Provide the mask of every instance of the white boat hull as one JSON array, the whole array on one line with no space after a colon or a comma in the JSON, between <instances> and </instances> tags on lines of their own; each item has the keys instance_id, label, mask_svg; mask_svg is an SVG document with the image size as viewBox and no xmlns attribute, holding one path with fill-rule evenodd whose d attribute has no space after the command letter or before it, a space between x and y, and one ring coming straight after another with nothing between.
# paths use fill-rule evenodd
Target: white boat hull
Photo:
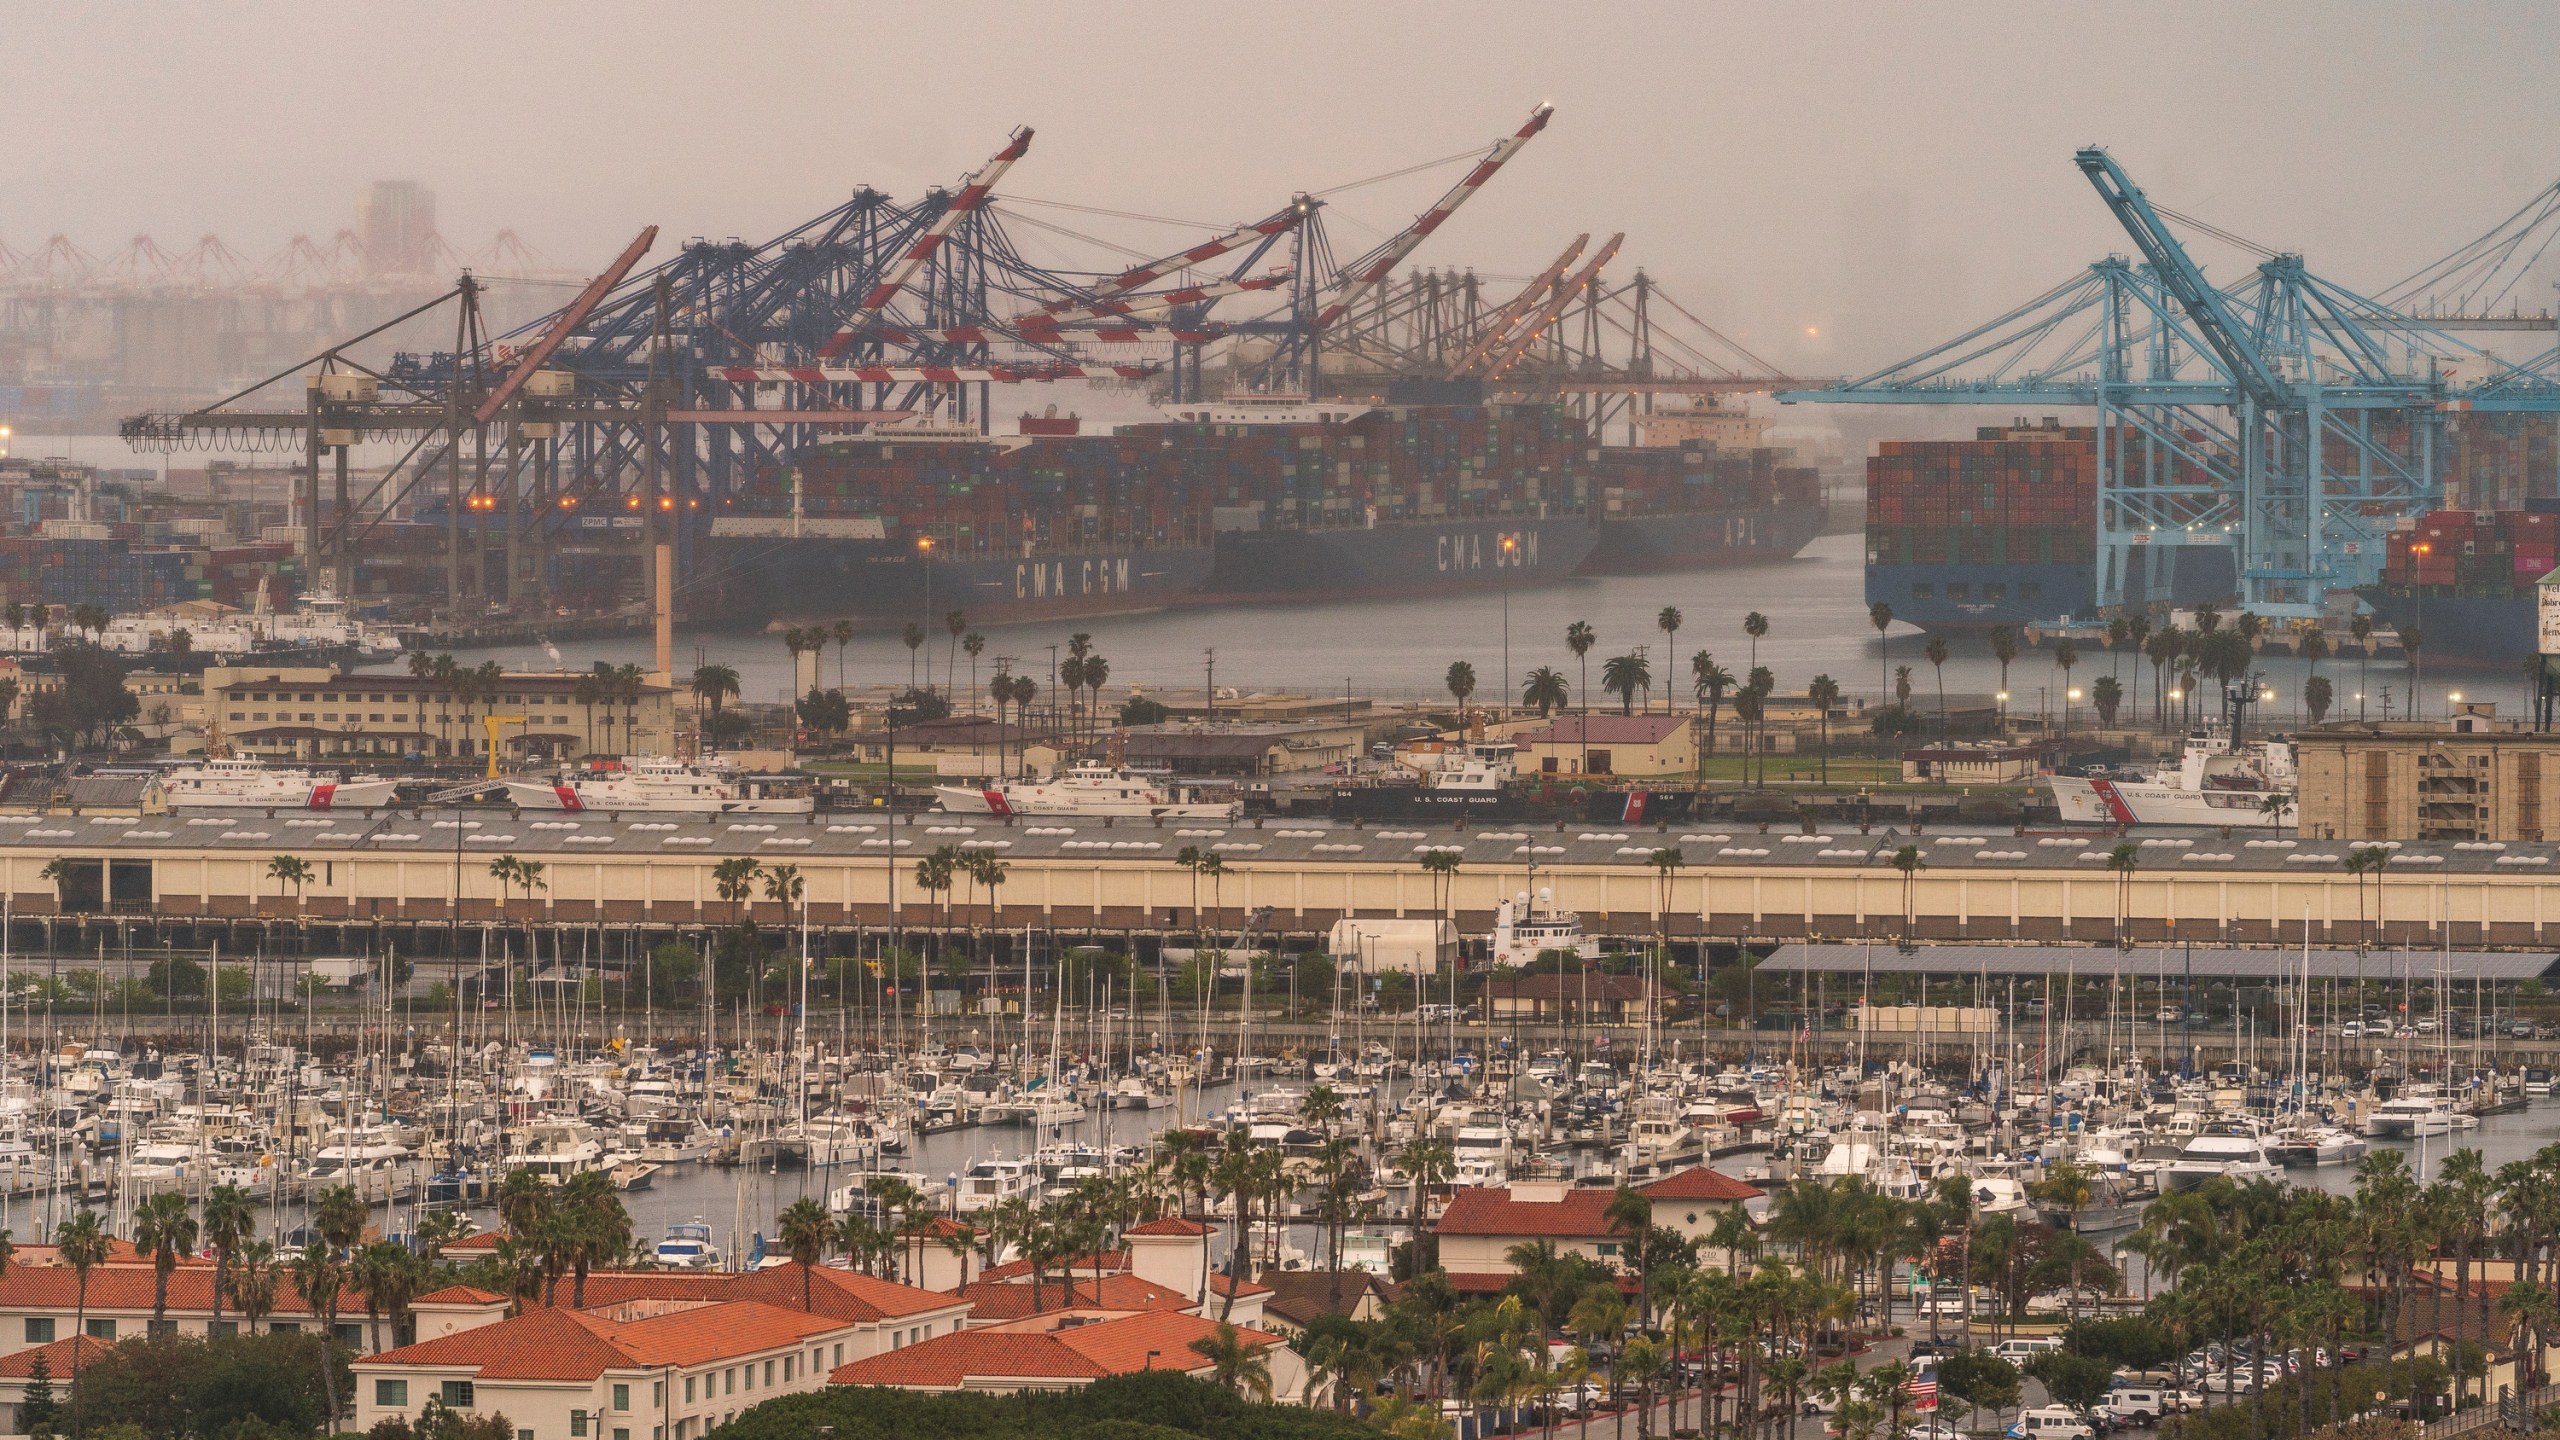
<instances>
[{"instance_id":1,"label":"white boat hull","mask_svg":"<svg viewBox=\"0 0 2560 1440\"><path fill-rule=\"evenodd\" d=\"M952 786L936 786L937 808L948 813L1033 817L1047 816L1160 818L1175 819L1228 820L1237 814L1234 804L1121 802L1090 799L1054 804L1019 794L1008 796L999 790Z\"/></svg>"},{"instance_id":2,"label":"white boat hull","mask_svg":"<svg viewBox=\"0 0 2560 1440\"><path fill-rule=\"evenodd\" d=\"M2270 791L2214 790L2196 792L2154 781L2101 780L2070 776L2052 776L2045 779L2063 822L2079 824L2281 828L2291 826L2294 814L2290 801L2280 815L2267 813L2264 807Z\"/></svg>"}]
</instances>

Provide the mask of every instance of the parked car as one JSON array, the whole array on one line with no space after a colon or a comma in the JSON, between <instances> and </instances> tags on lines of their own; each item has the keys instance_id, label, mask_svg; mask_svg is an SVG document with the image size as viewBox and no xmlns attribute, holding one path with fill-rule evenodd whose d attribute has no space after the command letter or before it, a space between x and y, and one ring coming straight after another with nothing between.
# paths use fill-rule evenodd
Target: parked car
<instances>
[{"instance_id":1,"label":"parked car","mask_svg":"<svg viewBox=\"0 0 2560 1440\"><path fill-rule=\"evenodd\" d=\"M2022 1366L2037 1355L2062 1349L2061 1339L2054 1337L2020 1337L2003 1341L1994 1347L1993 1353L2014 1365Z\"/></svg>"}]
</instances>

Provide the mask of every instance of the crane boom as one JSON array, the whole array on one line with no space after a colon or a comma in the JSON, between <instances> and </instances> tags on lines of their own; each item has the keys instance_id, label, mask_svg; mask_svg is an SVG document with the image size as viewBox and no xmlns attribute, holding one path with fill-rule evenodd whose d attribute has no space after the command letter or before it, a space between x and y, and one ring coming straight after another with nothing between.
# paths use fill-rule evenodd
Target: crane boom
<instances>
[{"instance_id":1,"label":"crane boom","mask_svg":"<svg viewBox=\"0 0 2560 1440\"><path fill-rule=\"evenodd\" d=\"M1475 166L1434 205L1419 215L1406 229L1351 266L1333 298L1319 311L1313 326L1319 332L1331 326L1475 194L1496 172L1545 127L1554 107L1541 102L1518 130L1495 143Z\"/></svg>"},{"instance_id":2,"label":"crane boom","mask_svg":"<svg viewBox=\"0 0 2560 1440\"><path fill-rule=\"evenodd\" d=\"M1450 367L1449 376L1454 379L1464 376L1477 361L1508 335L1521 316L1528 312L1588 245L1590 234L1586 231L1576 237L1562 253L1509 301L1499 308L1483 327L1475 343Z\"/></svg>"},{"instance_id":3,"label":"crane boom","mask_svg":"<svg viewBox=\"0 0 2560 1440\"><path fill-rule=\"evenodd\" d=\"M483 424L491 420L526 382L649 250L659 230L656 225L647 226L607 269L594 277L530 350L525 352L497 387L475 408L474 421Z\"/></svg>"},{"instance_id":4,"label":"crane boom","mask_svg":"<svg viewBox=\"0 0 2560 1440\"><path fill-rule=\"evenodd\" d=\"M819 352L819 359L830 359L864 329L905 289L963 220L983 206L998 181L1028 149L1034 132L1028 127L1018 127L1005 145L979 170L966 179L962 187L922 235L918 237L862 299L853 314Z\"/></svg>"},{"instance_id":5,"label":"crane boom","mask_svg":"<svg viewBox=\"0 0 2560 1440\"><path fill-rule=\"evenodd\" d=\"M2203 273L2127 173L2103 148L2091 146L2075 152L2075 161L2184 311L2235 384L2261 405L2281 405L2286 386L2266 358L2241 338L2241 326L2225 295L2205 279Z\"/></svg>"},{"instance_id":6,"label":"crane boom","mask_svg":"<svg viewBox=\"0 0 2560 1440\"><path fill-rule=\"evenodd\" d=\"M1014 325L1024 333L1038 336L1078 322L1154 315L1177 306L1211 301L1231 295L1272 289L1287 282L1292 272L1284 268L1262 275L1206 283L1169 291L1122 295L1089 303L1067 304L1016 317Z\"/></svg>"},{"instance_id":7,"label":"crane boom","mask_svg":"<svg viewBox=\"0 0 2560 1440\"><path fill-rule=\"evenodd\" d=\"M1012 323L1029 324L1038 316L1060 317L1090 308L1093 304L1127 294L1176 271L1191 267L1262 239L1288 232L1303 222L1307 210L1294 201L1273 214L1181 251L1147 261L1095 286L1083 296L1060 298L1012 317Z\"/></svg>"},{"instance_id":8,"label":"crane boom","mask_svg":"<svg viewBox=\"0 0 2560 1440\"><path fill-rule=\"evenodd\" d=\"M1625 238L1621 232L1614 235L1567 281L1553 290L1542 305L1514 329L1513 333L1483 362L1482 370L1497 376L1527 350L1575 297L1596 280L1601 269L1614 258Z\"/></svg>"}]
</instances>

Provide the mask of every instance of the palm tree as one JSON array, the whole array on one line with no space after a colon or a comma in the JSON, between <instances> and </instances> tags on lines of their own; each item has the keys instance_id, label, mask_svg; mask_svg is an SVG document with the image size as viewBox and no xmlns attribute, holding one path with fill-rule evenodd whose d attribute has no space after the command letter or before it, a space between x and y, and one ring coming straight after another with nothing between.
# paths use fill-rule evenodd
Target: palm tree
<instances>
[{"instance_id":1,"label":"palm tree","mask_svg":"<svg viewBox=\"0 0 2560 1440\"><path fill-rule=\"evenodd\" d=\"M255 1231L256 1216L244 1191L234 1184L215 1185L207 1194L202 1207L201 1238L204 1248L213 1254L215 1265L212 1319L219 1323L230 1270L243 1244Z\"/></svg>"},{"instance_id":2,"label":"palm tree","mask_svg":"<svg viewBox=\"0 0 2560 1440\"><path fill-rule=\"evenodd\" d=\"M2009 667L2019 654L2019 648L2016 637L2008 626L1993 626L1988 635L1989 647L2000 668L1999 690L2004 694L2009 691Z\"/></svg>"},{"instance_id":3,"label":"palm tree","mask_svg":"<svg viewBox=\"0 0 2560 1440\"><path fill-rule=\"evenodd\" d=\"M1453 892L1454 880L1461 867L1464 852L1443 848L1425 850L1418 862L1422 870L1430 877L1434 892L1434 918L1445 918Z\"/></svg>"},{"instance_id":4,"label":"palm tree","mask_svg":"<svg viewBox=\"0 0 2560 1440\"><path fill-rule=\"evenodd\" d=\"M1904 845L1895 852L1890 862L1901 878L1901 891L1903 918L1903 937L1906 943L1910 940L1915 921L1916 873L1925 866L1925 860L1917 845Z\"/></svg>"},{"instance_id":5,"label":"palm tree","mask_svg":"<svg viewBox=\"0 0 2560 1440\"><path fill-rule=\"evenodd\" d=\"M1707 758L1715 751L1718 717L1725 691L1734 685L1734 676L1715 662L1711 652L1701 650L1692 656L1691 667L1696 697L1705 713L1706 725L1705 745L1698 751L1697 784L1703 788Z\"/></svg>"},{"instance_id":6,"label":"palm tree","mask_svg":"<svg viewBox=\"0 0 2560 1440\"><path fill-rule=\"evenodd\" d=\"M2165 722L2165 669L2177 660L2186 645L2183 633L2171 626L2153 635L2144 643L2143 652L2154 670L2154 723L2158 725Z\"/></svg>"},{"instance_id":7,"label":"palm tree","mask_svg":"<svg viewBox=\"0 0 2560 1440\"><path fill-rule=\"evenodd\" d=\"M741 694L739 676L733 668L724 665L713 664L697 667L688 686L697 701L698 718L702 706L708 705L708 723L701 723L705 751L716 749L720 715L723 701Z\"/></svg>"},{"instance_id":8,"label":"palm tree","mask_svg":"<svg viewBox=\"0 0 2560 1440\"><path fill-rule=\"evenodd\" d=\"M1924 657L1933 667L1938 692L1942 742L1949 736L1943 667L1951 655L1950 647L1943 636L1932 634L1924 644Z\"/></svg>"},{"instance_id":9,"label":"palm tree","mask_svg":"<svg viewBox=\"0 0 2560 1440\"><path fill-rule=\"evenodd\" d=\"M2305 680L2301 697L2306 714L2313 725L2324 724L2326 715L2334 703L2333 683L2326 677L2315 674Z\"/></svg>"},{"instance_id":10,"label":"palm tree","mask_svg":"<svg viewBox=\"0 0 2560 1440\"><path fill-rule=\"evenodd\" d=\"M1521 698L1522 704L1535 706L1542 719L1550 717L1553 711L1569 703L1570 691L1561 674L1550 666L1541 665L1529 672L1525 678Z\"/></svg>"},{"instance_id":11,"label":"palm tree","mask_svg":"<svg viewBox=\"0 0 2560 1440\"><path fill-rule=\"evenodd\" d=\"M2422 694L2420 690L2422 667L2420 662L2423 638L2421 627L2414 625L2398 627L2398 635L2407 661L2409 709L2411 719L2423 718Z\"/></svg>"},{"instance_id":12,"label":"palm tree","mask_svg":"<svg viewBox=\"0 0 2560 1440\"><path fill-rule=\"evenodd\" d=\"M733 924L743 924L745 917L743 906L753 895L755 882L761 871L761 864L750 857L732 857L715 864L713 875L715 892L732 907L731 918Z\"/></svg>"},{"instance_id":13,"label":"palm tree","mask_svg":"<svg viewBox=\"0 0 2560 1440\"><path fill-rule=\"evenodd\" d=\"M944 622L949 638L946 662L946 688L951 688L956 670L957 649L961 638L967 631L968 623L964 611L956 608L945 613Z\"/></svg>"},{"instance_id":14,"label":"palm tree","mask_svg":"<svg viewBox=\"0 0 2560 1440\"><path fill-rule=\"evenodd\" d=\"M802 1198L784 1210L779 1219L778 1238L782 1249L801 1269L804 1312L812 1310L812 1270L823 1258L832 1235L833 1223L823 1204L812 1198Z\"/></svg>"},{"instance_id":15,"label":"palm tree","mask_svg":"<svg viewBox=\"0 0 2560 1440\"><path fill-rule=\"evenodd\" d=\"M1746 686L1736 693L1734 703L1738 719L1744 724L1745 744L1744 775L1746 783L1750 782L1752 770L1751 759L1758 749L1756 738L1760 722L1764 713L1764 699L1756 687Z\"/></svg>"},{"instance_id":16,"label":"palm tree","mask_svg":"<svg viewBox=\"0 0 2560 1440\"><path fill-rule=\"evenodd\" d=\"M134 1248L151 1256L156 1277L152 1329L156 1334L165 1326L168 1281L180 1260L192 1254L200 1231L184 1193L172 1189L154 1193L136 1205L133 1215Z\"/></svg>"},{"instance_id":17,"label":"palm tree","mask_svg":"<svg viewBox=\"0 0 2560 1440\"><path fill-rule=\"evenodd\" d=\"M910 653L910 694L918 689L917 664L919 652L927 637L924 628L919 623L909 622L904 626L900 636L901 641Z\"/></svg>"},{"instance_id":18,"label":"palm tree","mask_svg":"<svg viewBox=\"0 0 2560 1440\"><path fill-rule=\"evenodd\" d=\"M330 1415L338 1413L336 1362L336 1321L348 1270L338 1251L322 1237L315 1234L288 1264L294 1283L319 1322L324 1388Z\"/></svg>"},{"instance_id":19,"label":"palm tree","mask_svg":"<svg viewBox=\"0 0 2560 1440\"><path fill-rule=\"evenodd\" d=\"M1576 621L1569 624L1566 631L1566 644L1580 665L1580 679L1575 693L1584 697L1578 706L1579 714L1587 717L1588 672L1587 656L1596 643L1596 630L1586 621ZM1582 753L1577 772L1588 773L1587 733L1581 739ZM1587 731L1587 719L1582 728Z\"/></svg>"},{"instance_id":20,"label":"palm tree","mask_svg":"<svg viewBox=\"0 0 2560 1440\"><path fill-rule=\"evenodd\" d=\"M1828 782L1828 724L1832 711L1840 702L1840 691L1836 682L1826 674L1816 676L1808 687L1807 698L1817 711L1821 749L1821 771L1823 784Z\"/></svg>"},{"instance_id":21,"label":"palm tree","mask_svg":"<svg viewBox=\"0 0 2560 1440\"><path fill-rule=\"evenodd\" d=\"M2101 727L2113 728L2124 697L2123 685L2113 674L2099 676L2090 687L2090 697Z\"/></svg>"},{"instance_id":22,"label":"palm tree","mask_svg":"<svg viewBox=\"0 0 2560 1440\"><path fill-rule=\"evenodd\" d=\"M1672 646L1684 618L1680 610L1673 606L1664 606L1658 613L1656 621L1657 627L1665 636L1665 655L1674 654Z\"/></svg>"},{"instance_id":23,"label":"palm tree","mask_svg":"<svg viewBox=\"0 0 2560 1440\"><path fill-rule=\"evenodd\" d=\"M1880 683L1879 695L1881 699L1887 692L1885 681L1886 665L1889 660L1889 639L1887 633L1894 617L1892 608L1888 602L1876 601L1869 605L1869 621L1878 632L1880 641L1879 667Z\"/></svg>"},{"instance_id":24,"label":"palm tree","mask_svg":"<svg viewBox=\"0 0 2560 1440\"><path fill-rule=\"evenodd\" d=\"M243 1317L244 1333L255 1334L262 1319L273 1312L277 1297L279 1278L274 1243L266 1240L252 1240L243 1243L230 1269L225 1289L227 1297Z\"/></svg>"},{"instance_id":25,"label":"palm tree","mask_svg":"<svg viewBox=\"0 0 2560 1440\"><path fill-rule=\"evenodd\" d=\"M960 637L960 648L972 660L972 692L974 696L978 688L978 662L987 645L986 637L982 633L972 630Z\"/></svg>"},{"instance_id":26,"label":"palm tree","mask_svg":"<svg viewBox=\"0 0 2560 1440\"><path fill-rule=\"evenodd\" d=\"M2115 927L2114 940L2119 949L2126 948L2130 886L2139 863L2140 851L2136 843L2124 842L2113 847L2106 859L2107 868L2115 877Z\"/></svg>"},{"instance_id":27,"label":"palm tree","mask_svg":"<svg viewBox=\"0 0 2560 1440\"><path fill-rule=\"evenodd\" d=\"M304 887L316 878L317 873L307 860L292 856L277 856L270 859L266 874L280 886L289 885L294 888L298 913L301 909Z\"/></svg>"},{"instance_id":28,"label":"palm tree","mask_svg":"<svg viewBox=\"0 0 2560 1440\"><path fill-rule=\"evenodd\" d=\"M856 627L850 619L839 619L825 629L826 636L833 640L839 651L839 690L845 687L845 652L856 632Z\"/></svg>"},{"instance_id":29,"label":"palm tree","mask_svg":"<svg viewBox=\"0 0 2560 1440\"><path fill-rule=\"evenodd\" d=\"M1272 1399L1273 1387L1269 1364L1260 1347L1246 1346L1234 1325L1222 1319L1213 1334L1196 1338L1190 1344L1191 1350L1209 1363L1216 1383L1267 1403Z\"/></svg>"},{"instance_id":30,"label":"palm tree","mask_svg":"<svg viewBox=\"0 0 2560 1440\"><path fill-rule=\"evenodd\" d=\"M1762 613L1754 611L1746 614L1743 621L1743 630L1751 642L1749 661L1750 668L1757 670L1757 643L1769 633L1769 621Z\"/></svg>"},{"instance_id":31,"label":"palm tree","mask_svg":"<svg viewBox=\"0 0 2560 1440\"><path fill-rule=\"evenodd\" d=\"M1451 662L1444 676L1444 686L1457 701L1463 717L1467 702L1477 686L1476 675L1470 663L1462 660Z\"/></svg>"},{"instance_id":32,"label":"palm tree","mask_svg":"<svg viewBox=\"0 0 2560 1440\"><path fill-rule=\"evenodd\" d=\"M2062 687L2065 691L2063 735L2067 738L2068 730L2070 673L2079 661L2078 649L2075 643L2067 638L2056 643L2053 655L2053 663L2060 670L2062 677Z\"/></svg>"},{"instance_id":33,"label":"palm tree","mask_svg":"<svg viewBox=\"0 0 2560 1440\"><path fill-rule=\"evenodd\" d=\"M91 1272L110 1257L110 1240L93 1211L81 1210L58 1226L54 1237L59 1262L73 1269L77 1280L74 1338L85 1335L86 1296ZM77 1392L83 1346L75 1344L73 1352L72 1389Z\"/></svg>"},{"instance_id":34,"label":"palm tree","mask_svg":"<svg viewBox=\"0 0 2560 1440\"><path fill-rule=\"evenodd\" d=\"M1631 715L1636 694L1640 690L1649 694L1652 679L1648 660L1641 654L1633 652L1612 657L1603 664L1603 691L1620 696L1623 715Z\"/></svg>"}]
</instances>

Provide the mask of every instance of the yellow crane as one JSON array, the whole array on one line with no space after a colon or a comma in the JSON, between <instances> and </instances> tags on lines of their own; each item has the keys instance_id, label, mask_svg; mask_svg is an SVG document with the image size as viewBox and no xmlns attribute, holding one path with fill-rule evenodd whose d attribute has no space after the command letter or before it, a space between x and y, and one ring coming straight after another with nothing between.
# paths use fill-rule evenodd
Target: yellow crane
<instances>
[{"instance_id":1,"label":"yellow crane","mask_svg":"<svg viewBox=\"0 0 2560 1440\"><path fill-rule=\"evenodd\" d=\"M486 778L494 779L502 777L499 755L503 728L509 725L523 726L529 722L527 716L490 714L483 718L487 741Z\"/></svg>"}]
</instances>

